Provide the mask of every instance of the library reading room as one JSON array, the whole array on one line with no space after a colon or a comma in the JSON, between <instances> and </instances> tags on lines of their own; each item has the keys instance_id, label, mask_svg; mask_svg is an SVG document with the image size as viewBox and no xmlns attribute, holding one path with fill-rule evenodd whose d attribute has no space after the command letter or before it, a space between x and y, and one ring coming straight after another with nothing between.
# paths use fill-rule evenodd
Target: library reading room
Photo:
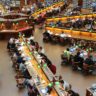
<instances>
[{"instance_id":1,"label":"library reading room","mask_svg":"<svg viewBox=\"0 0 96 96\"><path fill-rule=\"evenodd\" d=\"M0 0L0 96L96 96L96 0Z\"/></svg>"}]
</instances>

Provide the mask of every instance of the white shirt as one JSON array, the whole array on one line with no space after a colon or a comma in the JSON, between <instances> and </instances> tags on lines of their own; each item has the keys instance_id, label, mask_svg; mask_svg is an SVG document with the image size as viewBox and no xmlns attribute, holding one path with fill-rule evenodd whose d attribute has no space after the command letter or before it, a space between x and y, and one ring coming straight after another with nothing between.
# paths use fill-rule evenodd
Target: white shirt
<instances>
[{"instance_id":1,"label":"white shirt","mask_svg":"<svg viewBox=\"0 0 96 96\"><path fill-rule=\"evenodd\" d=\"M60 34L60 37L66 37L68 35L64 34Z\"/></svg>"},{"instance_id":2,"label":"white shirt","mask_svg":"<svg viewBox=\"0 0 96 96\"><path fill-rule=\"evenodd\" d=\"M15 39L15 43L19 43L19 40L17 39Z\"/></svg>"},{"instance_id":3,"label":"white shirt","mask_svg":"<svg viewBox=\"0 0 96 96\"><path fill-rule=\"evenodd\" d=\"M19 68L22 72L26 71L26 69L25 65L21 63L19 66Z\"/></svg>"},{"instance_id":4,"label":"white shirt","mask_svg":"<svg viewBox=\"0 0 96 96\"><path fill-rule=\"evenodd\" d=\"M31 40L34 40L34 36L30 36L32 37L28 38L29 42Z\"/></svg>"},{"instance_id":5,"label":"white shirt","mask_svg":"<svg viewBox=\"0 0 96 96\"><path fill-rule=\"evenodd\" d=\"M69 84L65 81L64 80L63 88L64 86L64 90L69 90L70 88Z\"/></svg>"},{"instance_id":6,"label":"white shirt","mask_svg":"<svg viewBox=\"0 0 96 96\"><path fill-rule=\"evenodd\" d=\"M14 40L14 38L10 38L9 43L12 44Z\"/></svg>"},{"instance_id":7,"label":"white shirt","mask_svg":"<svg viewBox=\"0 0 96 96\"><path fill-rule=\"evenodd\" d=\"M50 34L53 34L50 30L46 31Z\"/></svg>"},{"instance_id":8,"label":"white shirt","mask_svg":"<svg viewBox=\"0 0 96 96\"><path fill-rule=\"evenodd\" d=\"M42 48L41 53L45 53L45 50L43 49Z\"/></svg>"}]
</instances>

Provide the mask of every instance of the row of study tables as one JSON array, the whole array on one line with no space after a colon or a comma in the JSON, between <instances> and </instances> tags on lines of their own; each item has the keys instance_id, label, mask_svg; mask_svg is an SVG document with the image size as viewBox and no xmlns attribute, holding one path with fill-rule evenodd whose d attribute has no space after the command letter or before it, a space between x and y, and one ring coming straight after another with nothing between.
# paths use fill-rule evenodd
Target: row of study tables
<instances>
[{"instance_id":1,"label":"row of study tables","mask_svg":"<svg viewBox=\"0 0 96 96\"><path fill-rule=\"evenodd\" d=\"M33 17L37 17L37 15L38 15L45 12L50 10L51 9L55 7L58 7L64 5L64 1L59 1L61 2L58 2L50 6L40 10L41 11L38 11L32 14Z\"/></svg>"},{"instance_id":2,"label":"row of study tables","mask_svg":"<svg viewBox=\"0 0 96 96\"><path fill-rule=\"evenodd\" d=\"M49 33L57 36L61 34L62 34L62 32L65 34L69 35L73 38L84 39L85 40L89 40L96 41L96 33L94 32L90 32L77 30L67 29L52 27L51 27L47 25L51 22L56 22L60 20L61 22L65 22L69 19L78 19L78 18L82 19L88 17L86 18L96 17L96 14L90 14L88 15L73 16L67 16L69 17L65 16L67 17L62 17L50 18L46 20L46 24L47 24L45 28L45 29L50 31L52 33ZM94 89L90 87L86 89L86 96L96 96L96 85L95 83L95 88Z\"/></svg>"},{"instance_id":3,"label":"row of study tables","mask_svg":"<svg viewBox=\"0 0 96 96\"><path fill-rule=\"evenodd\" d=\"M90 32L78 30L71 29L59 28L47 26L51 23L49 22L56 22L60 20L62 22L67 22L68 19L78 19L78 18L82 19L87 17L88 18L96 17L96 14L88 14L90 15L86 15L74 16L67 16L69 17L65 16L67 17L62 17L50 18L46 20L46 28L44 29L49 30L52 32L54 33L52 34L61 34L63 31L65 34L69 34L74 38L76 38L83 39L96 41L96 33L94 32Z\"/></svg>"},{"instance_id":4,"label":"row of study tables","mask_svg":"<svg viewBox=\"0 0 96 96\"><path fill-rule=\"evenodd\" d=\"M20 41L25 43L26 44L22 45L22 50L24 54L24 55L28 57L28 60L26 64L27 68L29 72L32 77L32 79L35 84L36 85L39 92L41 96L67 96L68 94L66 91L60 90L59 86L58 85L58 84L54 86L51 93L49 94L51 95L48 95L44 93L42 93L42 90L46 88L50 83L51 85L51 81L52 81L54 76L52 72L50 70L46 65L45 63L45 67L43 66L44 67L40 67L40 58L37 52L32 52L30 48L30 45L26 43L25 39L24 38L23 36L21 39L20 37ZM40 80L40 84L37 83L37 79L39 75Z\"/></svg>"},{"instance_id":5,"label":"row of study tables","mask_svg":"<svg viewBox=\"0 0 96 96\"><path fill-rule=\"evenodd\" d=\"M4 36L5 39L7 36L9 36L8 38L11 37L9 36L11 33L12 35L16 33L16 34L23 31L27 31L27 30L33 30L33 28L32 28L33 26L29 26L25 28L22 28L22 29L17 29L15 30L15 28L14 29L9 29L8 31L7 29L0 30L0 34L3 34L6 35L6 36ZM57 3L55 3L53 5L50 6L40 10L32 14L33 17L37 17L37 15L41 14L41 13L43 13L55 7L59 7L59 6L62 6L64 3L63 1L57 2ZM22 20L25 19L25 17L24 18L19 18L19 19L8 19L9 22L11 20L12 22L15 21L15 22L22 19ZM6 22L7 19L5 20L5 19L0 19L1 22ZM17 15L23 15L18 13ZM7 14L4 15L5 17ZM0 38L3 37L2 35ZM1 18L3 15L1 15ZM14 15L16 14L14 13ZM8 34L9 34L9 35Z\"/></svg>"},{"instance_id":6,"label":"row of study tables","mask_svg":"<svg viewBox=\"0 0 96 96\"><path fill-rule=\"evenodd\" d=\"M59 28L46 27L45 29L51 31L53 33L51 34L58 35L59 35L63 32L65 34L71 35L72 38L76 38L80 39L89 40L96 41L96 33L94 32L88 32L84 31L86 32L82 31L77 31L79 30L75 31L77 30L72 30Z\"/></svg>"},{"instance_id":7,"label":"row of study tables","mask_svg":"<svg viewBox=\"0 0 96 96\"><path fill-rule=\"evenodd\" d=\"M96 14L87 14L89 15L85 15L73 16L68 16L62 17L50 18L46 20L47 23L52 22L50 21L56 22L60 20L64 22L65 22L69 19L78 19L78 18L82 19L88 17L86 18L96 17Z\"/></svg>"}]
</instances>

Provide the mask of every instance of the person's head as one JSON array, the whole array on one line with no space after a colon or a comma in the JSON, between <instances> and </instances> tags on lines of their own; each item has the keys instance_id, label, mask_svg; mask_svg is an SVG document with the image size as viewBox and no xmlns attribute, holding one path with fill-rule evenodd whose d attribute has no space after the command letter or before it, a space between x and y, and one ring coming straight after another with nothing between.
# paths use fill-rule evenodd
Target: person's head
<instances>
[{"instance_id":1,"label":"person's head","mask_svg":"<svg viewBox=\"0 0 96 96\"><path fill-rule=\"evenodd\" d=\"M30 86L32 85L28 83L28 85L27 86L31 89L34 87Z\"/></svg>"},{"instance_id":2,"label":"person's head","mask_svg":"<svg viewBox=\"0 0 96 96\"><path fill-rule=\"evenodd\" d=\"M18 51L18 56L21 57L21 53L19 52Z\"/></svg>"},{"instance_id":3,"label":"person's head","mask_svg":"<svg viewBox=\"0 0 96 96\"><path fill-rule=\"evenodd\" d=\"M40 50L42 50L42 47L40 45Z\"/></svg>"},{"instance_id":4,"label":"person's head","mask_svg":"<svg viewBox=\"0 0 96 96\"><path fill-rule=\"evenodd\" d=\"M15 39L13 39L13 43L15 43Z\"/></svg>"},{"instance_id":5,"label":"person's head","mask_svg":"<svg viewBox=\"0 0 96 96\"><path fill-rule=\"evenodd\" d=\"M53 64L51 64L49 62L48 67L49 67Z\"/></svg>"},{"instance_id":6,"label":"person's head","mask_svg":"<svg viewBox=\"0 0 96 96\"><path fill-rule=\"evenodd\" d=\"M65 49L68 51L69 51L69 48Z\"/></svg>"},{"instance_id":7,"label":"person's head","mask_svg":"<svg viewBox=\"0 0 96 96\"><path fill-rule=\"evenodd\" d=\"M32 38L30 41L31 42L33 42Z\"/></svg>"},{"instance_id":8,"label":"person's head","mask_svg":"<svg viewBox=\"0 0 96 96\"><path fill-rule=\"evenodd\" d=\"M77 52L77 56L80 56L80 52Z\"/></svg>"},{"instance_id":9,"label":"person's head","mask_svg":"<svg viewBox=\"0 0 96 96\"><path fill-rule=\"evenodd\" d=\"M23 60L22 63L25 64L25 60Z\"/></svg>"},{"instance_id":10,"label":"person's head","mask_svg":"<svg viewBox=\"0 0 96 96\"><path fill-rule=\"evenodd\" d=\"M61 22L61 20L58 21Z\"/></svg>"},{"instance_id":11,"label":"person's head","mask_svg":"<svg viewBox=\"0 0 96 96\"><path fill-rule=\"evenodd\" d=\"M62 80L62 76L60 74L59 79L60 80Z\"/></svg>"},{"instance_id":12,"label":"person's head","mask_svg":"<svg viewBox=\"0 0 96 96\"><path fill-rule=\"evenodd\" d=\"M61 34L65 33L63 32L62 30Z\"/></svg>"},{"instance_id":13,"label":"person's head","mask_svg":"<svg viewBox=\"0 0 96 96\"><path fill-rule=\"evenodd\" d=\"M38 42L35 42L35 45L38 45Z\"/></svg>"},{"instance_id":14,"label":"person's head","mask_svg":"<svg viewBox=\"0 0 96 96\"><path fill-rule=\"evenodd\" d=\"M64 81L62 80L59 81L61 82L59 83L64 84Z\"/></svg>"}]
</instances>

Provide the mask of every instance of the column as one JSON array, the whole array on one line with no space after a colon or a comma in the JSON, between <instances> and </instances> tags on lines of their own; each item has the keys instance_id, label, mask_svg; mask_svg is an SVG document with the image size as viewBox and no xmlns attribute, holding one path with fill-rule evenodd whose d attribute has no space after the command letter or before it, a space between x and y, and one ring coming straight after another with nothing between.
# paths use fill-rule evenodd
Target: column
<instances>
[{"instance_id":1,"label":"column","mask_svg":"<svg viewBox=\"0 0 96 96\"><path fill-rule=\"evenodd\" d=\"M25 0L25 5L27 5L27 0Z\"/></svg>"},{"instance_id":2,"label":"column","mask_svg":"<svg viewBox=\"0 0 96 96\"><path fill-rule=\"evenodd\" d=\"M22 8L25 4L25 0L20 0L20 7Z\"/></svg>"}]
</instances>

